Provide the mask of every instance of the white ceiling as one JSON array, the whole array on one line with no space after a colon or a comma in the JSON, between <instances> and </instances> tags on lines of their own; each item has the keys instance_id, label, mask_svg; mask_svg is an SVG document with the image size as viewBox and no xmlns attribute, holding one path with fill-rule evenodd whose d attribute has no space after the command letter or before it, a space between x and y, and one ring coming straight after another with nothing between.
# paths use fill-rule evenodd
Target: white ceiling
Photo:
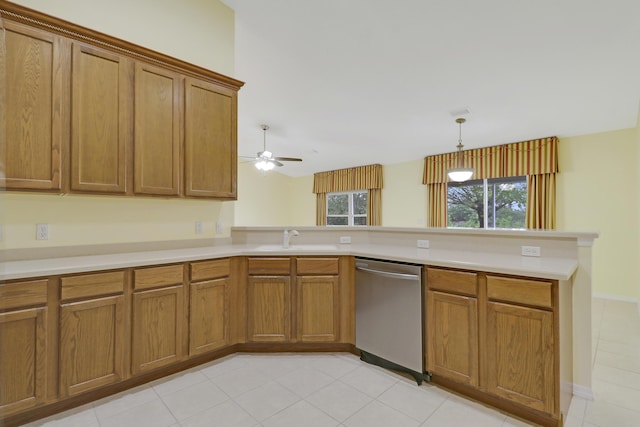
<instances>
[{"instance_id":1,"label":"white ceiling","mask_svg":"<svg viewBox=\"0 0 640 427\"><path fill-rule=\"evenodd\" d=\"M427 155L454 151L459 136L454 111L469 108L462 130L463 143L467 149L555 135L561 137L636 127L640 94L640 1L636 0L298 0L222 0L236 11L235 77L247 83L239 92L238 154L251 156L262 149L263 135L259 124L268 123L267 148L277 156L303 157L303 163L287 163L277 171L294 177L321 171L374 163L390 164L422 158Z\"/></svg>"}]
</instances>

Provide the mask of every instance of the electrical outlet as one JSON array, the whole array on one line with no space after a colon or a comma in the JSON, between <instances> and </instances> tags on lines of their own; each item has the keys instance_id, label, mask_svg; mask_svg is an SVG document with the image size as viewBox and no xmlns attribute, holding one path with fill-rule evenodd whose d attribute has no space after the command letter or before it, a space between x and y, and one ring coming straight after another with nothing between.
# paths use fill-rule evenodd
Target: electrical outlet
<instances>
[{"instance_id":1,"label":"electrical outlet","mask_svg":"<svg viewBox=\"0 0 640 427\"><path fill-rule=\"evenodd\" d=\"M49 224L36 224L36 240L49 240Z\"/></svg>"},{"instance_id":2,"label":"electrical outlet","mask_svg":"<svg viewBox=\"0 0 640 427\"><path fill-rule=\"evenodd\" d=\"M340 244L351 244L351 237L349 236L340 236L339 240Z\"/></svg>"},{"instance_id":3,"label":"electrical outlet","mask_svg":"<svg viewBox=\"0 0 640 427\"><path fill-rule=\"evenodd\" d=\"M429 240L417 240L417 247L419 248L428 249L429 247Z\"/></svg>"},{"instance_id":4,"label":"electrical outlet","mask_svg":"<svg viewBox=\"0 0 640 427\"><path fill-rule=\"evenodd\" d=\"M541 248L536 246L521 246L521 255L524 256L536 257L540 257L541 253Z\"/></svg>"},{"instance_id":5,"label":"electrical outlet","mask_svg":"<svg viewBox=\"0 0 640 427\"><path fill-rule=\"evenodd\" d=\"M196 221L195 224L195 233L198 234L202 234L203 232L203 225L202 221Z\"/></svg>"},{"instance_id":6,"label":"electrical outlet","mask_svg":"<svg viewBox=\"0 0 640 427\"><path fill-rule=\"evenodd\" d=\"M223 232L223 223L219 221L217 222L216 223L216 234L222 234Z\"/></svg>"}]
</instances>

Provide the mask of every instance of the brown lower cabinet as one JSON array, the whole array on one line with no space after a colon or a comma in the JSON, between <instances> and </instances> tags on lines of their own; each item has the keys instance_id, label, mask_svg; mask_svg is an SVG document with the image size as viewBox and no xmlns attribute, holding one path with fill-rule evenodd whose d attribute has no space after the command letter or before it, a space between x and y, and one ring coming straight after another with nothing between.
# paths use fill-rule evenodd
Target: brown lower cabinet
<instances>
[{"instance_id":1,"label":"brown lower cabinet","mask_svg":"<svg viewBox=\"0 0 640 427\"><path fill-rule=\"evenodd\" d=\"M352 257L257 257L208 260L0 283L0 423L11 427L87 401L87 396L101 396L234 351L268 351L272 349L354 349L354 263ZM565 409L559 388L560 378L565 378L560 369L559 282L426 266L425 315L426 328L425 369L432 373L434 382L545 426L560 426Z\"/></svg>"},{"instance_id":2,"label":"brown lower cabinet","mask_svg":"<svg viewBox=\"0 0 640 427\"><path fill-rule=\"evenodd\" d=\"M0 425L15 426L158 377L235 351L306 350L353 351L355 329L353 257L238 257L65 275L0 282Z\"/></svg>"},{"instance_id":3,"label":"brown lower cabinet","mask_svg":"<svg viewBox=\"0 0 640 427\"><path fill-rule=\"evenodd\" d=\"M445 376L458 382L474 386L478 386L478 347L477 298L473 297L428 290L427 295L427 325L429 340L427 340L427 370L433 374Z\"/></svg>"},{"instance_id":4,"label":"brown lower cabinet","mask_svg":"<svg viewBox=\"0 0 640 427\"><path fill-rule=\"evenodd\" d=\"M297 337L302 342L338 342L340 338L340 291L339 258L297 258L296 262L297 312Z\"/></svg>"},{"instance_id":5,"label":"brown lower cabinet","mask_svg":"<svg viewBox=\"0 0 640 427\"><path fill-rule=\"evenodd\" d=\"M134 375L172 364L182 360L186 355L183 339L186 325L185 314L185 302L183 296L183 264L139 269L134 270L134 281L133 294L131 367Z\"/></svg>"},{"instance_id":6,"label":"brown lower cabinet","mask_svg":"<svg viewBox=\"0 0 640 427\"><path fill-rule=\"evenodd\" d=\"M488 392L530 408L551 414L556 414L558 409L558 392L554 385L560 378L555 366L557 343L553 307L553 283L546 282L487 276L487 317L485 338L486 342L486 386Z\"/></svg>"},{"instance_id":7,"label":"brown lower cabinet","mask_svg":"<svg viewBox=\"0 0 640 427\"><path fill-rule=\"evenodd\" d=\"M288 258L248 258L247 303L247 339L252 342L290 342L292 334L291 325L292 291L290 275L292 260Z\"/></svg>"},{"instance_id":8,"label":"brown lower cabinet","mask_svg":"<svg viewBox=\"0 0 640 427\"><path fill-rule=\"evenodd\" d=\"M248 258L248 280L247 301L248 323L247 328L248 340L254 342L302 342L311 343L340 341L341 305L340 261L339 257L299 257L295 258L275 257Z\"/></svg>"},{"instance_id":9,"label":"brown lower cabinet","mask_svg":"<svg viewBox=\"0 0 640 427\"><path fill-rule=\"evenodd\" d=\"M65 277L61 278L60 328L59 349L59 397L71 396L121 381L124 377L125 315L124 306L124 290L126 277L124 271L118 271Z\"/></svg>"},{"instance_id":10,"label":"brown lower cabinet","mask_svg":"<svg viewBox=\"0 0 640 427\"><path fill-rule=\"evenodd\" d=\"M559 387L560 382L558 332L558 281L508 277L479 272L471 272L428 267L426 273L426 334L425 367L432 374L434 381L481 400L485 397L492 404L544 425L562 425L562 416Z\"/></svg>"},{"instance_id":11,"label":"brown lower cabinet","mask_svg":"<svg viewBox=\"0 0 640 427\"><path fill-rule=\"evenodd\" d=\"M46 395L46 377L47 355L46 323L47 309L44 305L46 298L46 280L37 282L28 282L24 284L39 293L38 298L40 306L29 308L20 307L20 304L6 304L3 300L8 293L12 293L20 287L22 283L0 286L0 308L9 310L0 314L0 424L2 424L2 417L30 409L44 403Z\"/></svg>"},{"instance_id":12,"label":"brown lower cabinet","mask_svg":"<svg viewBox=\"0 0 640 427\"><path fill-rule=\"evenodd\" d=\"M191 279L189 288L189 355L193 356L215 350L230 345L230 295L231 291L230 266L230 259L196 262L190 264Z\"/></svg>"}]
</instances>

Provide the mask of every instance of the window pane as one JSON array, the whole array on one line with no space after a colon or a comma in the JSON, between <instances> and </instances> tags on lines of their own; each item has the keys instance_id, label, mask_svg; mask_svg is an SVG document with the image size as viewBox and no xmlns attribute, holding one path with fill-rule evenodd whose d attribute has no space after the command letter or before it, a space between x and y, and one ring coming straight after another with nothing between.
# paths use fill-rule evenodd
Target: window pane
<instances>
[{"instance_id":1,"label":"window pane","mask_svg":"<svg viewBox=\"0 0 640 427\"><path fill-rule=\"evenodd\" d=\"M348 217L329 217L328 215L327 220L327 225L341 225L345 226L348 225Z\"/></svg>"},{"instance_id":2,"label":"window pane","mask_svg":"<svg viewBox=\"0 0 640 427\"><path fill-rule=\"evenodd\" d=\"M332 195L330 194L327 198L327 211L328 215L348 215L349 211L349 194L336 194Z\"/></svg>"},{"instance_id":3,"label":"window pane","mask_svg":"<svg viewBox=\"0 0 640 427\"><path fill-rule=\"evenodd\" d=\"M465 227L480 228L484 226L484 185L483 180L472 180L461 184L453 183L448 183L448 205L447 214L448 226L453 227Z\"/></svg>"},{"instance_id":4,"label":"window pane","mask_svg":"<svg viewBox=\"0 0 640 427\"><path fill-rule=\"evenodd\" d=\"M527 185L526 176L513 178L490 180L489 181L495 192L495 199L493 204L488 207L495 212L495 228L525 228L526 205L527 199Z\"/></svg>"},{"instance_id":5,"label":"window pane","mask_svg":"<svg viewBox=\"0 0 640 427\"><path fill-rule=\"evenodd\" d=\"M367 225L367 220L366 216L360 216L358 217L354 217L354 225L361 226Z\"/></svg>"},{"instance_id":6,"label":"window pane","mask_svg":"<svg viewBox=\"0 0 640 427\"><path fill-rule=\"evenodd\" d=\"M353 193L353 211L354 215L367 215L367 204L368 192L361 192L359 193Z\"/></svg>"}]
</instances>

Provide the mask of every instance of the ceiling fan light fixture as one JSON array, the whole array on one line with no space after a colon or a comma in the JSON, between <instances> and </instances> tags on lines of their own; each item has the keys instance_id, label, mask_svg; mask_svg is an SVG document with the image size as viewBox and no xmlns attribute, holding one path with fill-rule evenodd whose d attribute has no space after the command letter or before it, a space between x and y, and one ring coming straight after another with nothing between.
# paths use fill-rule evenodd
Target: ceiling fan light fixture
<instances>
[{"instance_id":1,"label":"ceiling fan light fixture","mask_svg":"<svg viewBox=\"0 0 640 427\"><path fill-rule=\"evenodd\" d=\"M275 165L272 161L265 160L261 160L255 163L255 167L259 170L264 171L268 171L274 169Z\"/></svg>"},{"instance_id":2,"label":"ceiling fan light fixture","mask_svg":"<svg viewBox=\"0 0 640 427\"><path fill-rule=\"evenodd\" d=\"M473 176L474 172L474 168L467 168L463 167L462 162L462 151L463 147L461 133L461 129L462 123L466 123L466 119L462 118L457 118L455 122L459 124L459 138L457 148L457 167L447 169L447 174L450 180L456 182L463 182L469 180Z\"/></svg>"}]
</instances>

